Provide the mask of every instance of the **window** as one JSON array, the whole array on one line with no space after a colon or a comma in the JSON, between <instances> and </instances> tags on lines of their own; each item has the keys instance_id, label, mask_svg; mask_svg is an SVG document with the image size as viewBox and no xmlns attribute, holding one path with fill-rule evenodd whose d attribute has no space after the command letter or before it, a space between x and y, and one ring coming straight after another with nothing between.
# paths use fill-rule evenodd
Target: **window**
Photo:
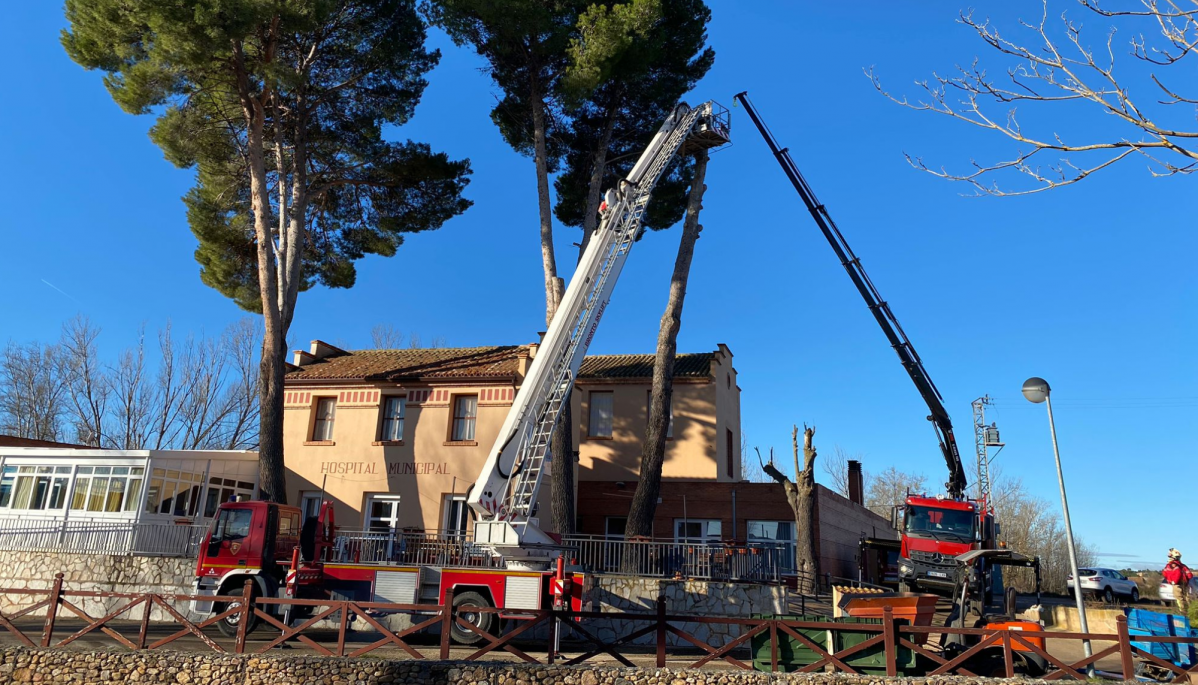
<instances>
[{"instance_id":1,"label":"window","mask_svg":"<svg viewBox=\"0 0 1198 685\"><path fill-rule=\"evenodd\" d=\"M367 512L368 516L366 528L372 532L387 532L395 530L398 526L400 497L395 495L370 495L368 503Z\"/></svg>"},{"instance_id":2,"label":"window","mask_svg":"<svg viewBox=\"0 0 1198 685\"><path fill-rule=\"evenodd\" d=\"M613 418L613 393L609 391L591 391L590 396L590 412L588 426L589 437L612 438Z\"/></svg>"},{"instance_id":3,"label":"window","mask_svg":"<svg viewBox=\"0 0 1198 685\"><path fill-rule=\"evenodd\" d=\"M210 517L215 515L220 503L236 501L239 496L247 499L252 498L254 491L253 483L228 478L210 477L204 510L204 517ZM147 501L147 511L155 511L151 509Z\"/></svg>"},{"instance_id":4,"label":"window","mask_svg":"<svg viewBox=\"0 0 1198 685\"><path fill-rule=\"evenodd\" d=\"M301 509L304 522L310 518L318 518L323 499L322 493L318 492L310 492L308 493L303 493L301 499Z\"/></svg>"},{"instance_id":5,"label":"window","mask_svg":"<svg viewBox=\"0 0 1198 685\"><path fill-rule=\"evenodd\" d=\"M384 407L382 428L380 437L380 441L402 441L404 430L404 418L406 406L406 397L387 397Z\"/></svg>"},{"instance_id":6,"label":"window","mask_svg":"<svg viewBox=\"0 0 1198 685\"><path fill-rule=\"evenodd\" d=\"M318 398L316 407L311 440L315 442L330 441L332 440L336 406L336 399L331 397Z\"/></svg>"},{"instance_id":7,"label":"window","mask_svg":"<svg viewBox=\"0 0 1198 685\"><path fill-rule=\"evenodd\" d=\"M726 464L727 474L730 479L735 476L734 470L735 464L735 442L734 435L731 429L726 429Z\"/></svg>"},{"instance_id":8,"label":"window","mask_svg":"<svg viewBox=\"0 0 1198 685\"><path fill-rule=\"evenodd\" d=\"M675 519L675 540L679 542L697 543L716 542L721 541L721 521L708 519Z\"/></svg>"},{"instance_id":9,"label":"window","mask_svg":"<svg viewBox=\"0 0 1198 685\"><path fill-rule=\"evenodd\" d=\"M0 479L0 508L7 508L17 510L58 510L64 507L72 468L68 466L6 466Z\"/></svg>"},{"instance_id":10,"label":"window","mask_svg":"<svg viewBox=\"0 0 1198 685\"><path fill-rule=\"evenodd\" d=\"M463 395L454 397L454 410L451 437L451 441L475 441L475 431L477 415L477 395Z\"/></svg>"},{"instance_id":11,"label":"window","mask_svg":"<svg viewBox=\"0 0 1198 685\"><path fill-rule=\"evenodd\" d=\"M140 504L144 479L144 468L124 466L118 467L81 467L77 469L73 493L71 497L71 509L92 512L106 512L135 511ZM60 501L57 507L61 507L66 498L66 475L71 467L59 467L63 474L63 483L61 488L52 487L49 493L49 502ZM20 487L18 482L18 497Z\"/></svg>"},{"instance_id":12,"label":"window","mask_svg":"<svg viewBox=\"0 0 1198 685\"><path fill-rule=\"evenodd\" d=\"M222 512L216 523L211 538L212 542L240 541L249 536L252 522L252 511L247 509L228 509Z\"/></svg>"},{"instance_id":13,"label":"window","mask_svg":"<svg viewBox=\"0 0 1198 685\"><path fill-rule=\"evenodd\" d=\"M748 520L747 525L747 542L751 544L757 544L773 546L780 546L785 550L780 558L788 565L795 559L795 547L797 543L796 532L794 521L778 521Z\"/></svg>"},{"instance_id":14,"label":"window","mask_svg":"<svg viewBox=\"0 0 1198 685\"><path fill-rule=\"evenodd\" d=\"M192 471L195 466L193 462L176 462L182 468L153 468L146 503L146 512L178 516L194 516L199 510L201 491L203 487L203 474ZM215 515L216 507L212 505L211 512L205 511L205 516ZM207 497L212 498L212 490Z\"/></svg>"},{"instance_id":15,"label":"window","mask_svg":"<svg viewBox=\"0 0 1198 685\"><path fill-rule=\"evenodd\" d=\"M625 536L627 521L627 517L606 517L605 524L605 537L609 539L623 540Z\"/></svg>"},{"instance_id":16,"label":"window","mask_svg":"<svg viewBox=\"0 0 1198 685\"><path fill-rule=\"evenodd\" d=\"M666 437L669 438L673 438L673 421L674 417L673 410L672 397L671 400L667 407L668 415L668 419ZM648 416L652 402L652 391L651 389L647 391L648 395L647 406L647 416Z\"/></svg>"},{"instance_id":17,"label":"window","mask_svg":"<svg viewBox=\"0 0 1198 685\"><path fill-rule=\"evenodd\" d=\"M450 494L445 496L444 512L445 512L443 528L447 536L456 537L465 537L469 530L470 514L465 495Z\"/></svg>"},{"instance_id":18,"label":"window","mask_svg":"<svg viewBox=\"0 0 1198 685\"><path fill-rule=\"evenodd\" d=\"M928 507L924 506L908 506L906 510L904 530L917 536L926 535L933 537L947 536L963 540L970 540L974 539L976 515L972 511Z\"/></svg>"}]
</instances>

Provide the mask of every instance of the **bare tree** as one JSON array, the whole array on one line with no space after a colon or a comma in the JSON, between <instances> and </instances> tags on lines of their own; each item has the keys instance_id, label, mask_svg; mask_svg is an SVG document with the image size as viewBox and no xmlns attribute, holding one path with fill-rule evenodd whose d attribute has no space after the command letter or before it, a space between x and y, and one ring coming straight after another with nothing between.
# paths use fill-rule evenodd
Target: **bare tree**
<instances>
[{"instance_id":1,"label":"bare tree","mask_svg":"<svg viewBox=\"0 0 1198 685\"><path fill-rule=\"evenodd\" d=\"M749 459L744 459L743 456L749 453L750 448L747 434L742 431L740 445L740 454L742 455L741 476L743 481L753 483L768 483L771 479L764 473L764 465L761 461L759 452L757 460Z\"/></svg>"},{"instance_id":2,"label":"bare tree","mask_svg":"<svg viewBox=\"0 0 1198 685\"><path fill-rule=\"evenodd\" d=\"M152 405L154 393L147 383L145 362L144 327L139 333L137 346L121 352L117 364L111 367L108 374L112 401L111 409L113 413L110 420L112 425L103 446L118 449L132 450L145 448L149 443L155 413Z\"/></svg>"},{"instance_id":3,"label":"bare tree","mask_svg":"<svg viewBox=\"0 0 1198 685\"><path fill-rule=\"evenodd\" d=\"M832 457L827 457L821 462L823 471L827 474L834 490L845 497L849 497L848 462L852 460L863 462L863 456L860 452L850 456L847 450L836 444ZM871 476L863 470L862 474L863 490L867 491L869 487Z\"/></svg>"},{"instance_id":4,"label":"bare tree","mask_svg":"<svg viewBox=\"0 0 1198 685\"><path fill-rule=\"evenodd\" d=\"M58 347L35 342L23 346L12 342L7 345L0 360L0 432L17 437L58 442L62 437L64 416L67 411L67 384L61 373L60 352Z\"/></svg>"},{"instance_id":5,"label":"bare tree","mask_svg":"<svg viewBox=\"0 0 1198 685\"><path fill-rule=\"evenodd\" d=\"M796 568L798 572L799 591L810 594L815 592L819 571L813 533L815 502L815 489L814 470L817 453L813 445L814 426L809 427L805 424L804 429L802 469L800 468L798 435L799 431L797 425L792 427L792 444L796 478L793 482L775 467L771 449L769 462L763 465L763 471L783 486L788 501L794 513L796 530Z\"/></svg>"},{"instance_id":6,"label":"bare tree","mask_svg":"<svg viewBox=\"0 0 1198 685\"><path fill-rule=\"evenodd\" d=\"M866 507L889 520L894 507L902 505L907 497L908 492L919 493L925 488L927 477L921 474L913 474L900 471L892 466L871 478L865 493L865 503Z\"/></svg>"},{"instance_id":7,"label":"bare tree","mask_svg":"<svg viewBox=\"0 0 1198 685\"><path fill-rule=\"evenodd\" d=\"M256 351L261 348L261 330L253 319L245 318L230 326L224 333L222 344L228 354L230 375L222 403L225 408L223 426L216 441L210 446L225 449L257 449L259 437L259 395Z\"/></svg>"},{"instance_id":8,"label":"bare tree","mask_svg":"<svg viewBox=\"0 0 1198 685\"><path fill-rule=\"evenodd\" d=\"M1019 478L995 478L992 486L996 517L1000 524L1002 541L1013 551L1041 558L1043 589L1050 592L1066 592L1066 577L1070 572L1067 540L1061 519L1052 503L1029 494ZM1012 569L1007 571L1005 583L1027 593L1034 589L1034 576L1030 569ZM1096 560L1093 548L1081 540L1075 540L1079 566L1093 565Z\"/></svg>"},{"instance_id":9,"label":"bare tree","mask_svg":"<svg viewBox=\"0 0 1198 685\"><path fill-rule=\"evenodd\" d=\"M397 349L403 347L404 333L390 324L378 324L371 329L372 349Z\"/></svg>"},{"instance_id":10,"label":"bare tree","mask_svg":"<svg viewBox=\"0 0 1198 685\"><path fill-rule=\"evenodd\" d=\"M102 447L106 438L105 419L107 414L110 391L110 382L99 360L95 342L100 332L86 317L78 316L65 324L60 345L63 354L59 357L64 378L69 390L69 412L74 428L76 442L95 447Z\"/></svg>"},{"instance_id":11,"label":"bare tree","mask_svg":"<svg viewBox=\"0 0 1198 685\"><path fill-rule=\"evenodd\" d=\"M986 162L972 161L968 171L956 172L931 168L919 157L906 156L912 166L942 178L971 184L978 195L1024 195L1073 184L1132 155L1144 156L1153 177L1189 174L1198 169L1198 129L1193 124L1198 97L1191 66L1181 65L1198 47L1198 4L1191 0L1140 0L1136 9L1108 10L1096 0L1077 0L1092 16L1113 20L1096 46L1091 44L1081 25L1062 12L1059 21L1049 19L1048 0L1044 0L1041 16L1037 22L1022 21L1014 34L1003 33L988 20L976 20L971 12L962 13L959 20L1008 63L1003 76L993 78L977 56L968 67L958 65L954 74L917 82L925 91L917 103L886 91L872 68L866 71L879 92L905 107L941 114L1008 139L1016 149L1009 159ZM1086 112L1081 105L1110 124L1103 133L1084 140L1058 130L1075 124ZM1117 32L1121 26L1131 31L1127 53L1147 68L1116 71ZM1029 129L1017 117L1017 107L1026 104L1045 116ZM1021 174L1032 182L1025 187L1001 188L998 179Z\"/></svg>"}]
</instances>

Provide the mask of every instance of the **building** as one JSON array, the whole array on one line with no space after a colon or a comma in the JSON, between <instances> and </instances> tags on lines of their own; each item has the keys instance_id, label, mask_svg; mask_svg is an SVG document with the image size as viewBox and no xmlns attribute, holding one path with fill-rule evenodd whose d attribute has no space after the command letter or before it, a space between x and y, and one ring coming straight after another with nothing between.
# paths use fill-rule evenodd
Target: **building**
<instances>
[{"instance_id":1,"label":"building","mask_svg":"<svg viewBox=\"0 0 1198 685\"><path fill-rule=\"evenodd\" d=\"M63 549L102 552L184 553L221 503L238 497L253 498L257 493L257 452L241 451L107 450L82 447L0 447L0 549Z\"/></svg>"},{"instance_id":2,"label":"building","mask_svg":"<svg viewBox=\"0 0 1198 685\"><path fill-rule=\"evenodd\" d=\"M465 494L475 481L538 348L537 344L472 348L345 351L315 340L308 351L296 352L294 369L286 375L284 434L289 498L313 514L322 497L334 503L337 523L346 529L470 532ZM692 542L735 541L794 545L794 516L778 484L742 482L740 443L740 389L731 351L722 343L712 352L677 355L670 426L653 537ZM603 540L623 539L629 503L637 485L651 382L653 354L588 356L583 362L572 398L572 433L576 462L577 532ZM860 482L851 500L821 487L817 488L816 539L822 570L834 576L854 578L860 537L896 537L887 520L862 507ZM543 487L537 509L548 513L548 487ZM541 527L552 532L551 520L544 514Z\"/></svg>"},{"instance_id":3,"label":"building","mask_svg":"<svg viewBox=\"0 0 1198 685\"><path fill-rule=\"evenodd\" d=\"M347 527L466 531L469 518L464 504L539 345L470 348L346 351L315 340L308 352L296 352L295 369L286 375L284 434L290 500L312 512L322 496L334 502L338 522ZM587 489L590 483L636 480L649 396L653 355L590 356L584 360L572 399L578 488ZM677 356L672 418L663 476L731 483L739 479L739 393L730 350L721 344L715 352ZM548 488L543 488L539 511L548 512Z\"/></svg>"}]
</instances>

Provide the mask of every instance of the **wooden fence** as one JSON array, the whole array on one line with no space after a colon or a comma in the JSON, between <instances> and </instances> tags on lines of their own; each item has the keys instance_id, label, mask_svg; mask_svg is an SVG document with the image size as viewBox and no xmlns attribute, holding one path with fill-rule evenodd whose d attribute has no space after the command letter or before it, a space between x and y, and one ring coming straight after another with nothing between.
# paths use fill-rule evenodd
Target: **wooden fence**
<instances>
[{"instance_id":1,"label":"wooden fence","mask_svg":"<svg viewBox=\"0 0 1198 685\"><path fill-rule=\"evenodd\" d=\"M913 626L894 620L888 606L880 623L841 623L782 619L678 615L667 612L664 598L659 598L653 612L574 612L559 610L501 611L506 616L521 615L511 629L499 636L481 630L462 617L463 612L500 613L500 609L466 606L453 609L451 592L443 605L415 605L337 600L305 600L256 597L250 580L240 595L208 596L66 590L60 573L49 589L0 588L6 599L24 596L34 602L28 606L0 616L0 627L26 647L56 648L67 646L88 635L100 633L129 650L156 650L191 634L214 653L265 653L282 644L302 645L321 655L359 657L384 647L398 647L413 659L427 659L410 640L414 634L436 626L440 629L438 657L443 660L451 657L451 627L455 624L478 635L482 644L471 648L468 655L453 654L453 659L471 661L501 650L524 662L574 665L604 654L627 666L634 666L625 650L633 641L652 635L656 666L664 668L670 648L677 658L683 650L667 646L671 634L700 656L687 666L696 669L718 659L745 670L753 667L733 654L757 637L769 643L769 662L758 666L776 670L781 666L780 645L785 641L798 642L818 657L797 670L801 672L832 671L857 674L849 659L863 650L882 648L886 675L898 675L898 650L910 650L927 661L926 675L994 675L1012 677L1016 672L1016 651L1035 654L1054 667L1044 678L1087 680L1087 667L1118 654L1122 679L1134 680L1137 658L1172 676L1175 682L1186 682L1198 667L1185 668L1159 658L1133 645L1124 617L1118 617L1116 634L1044 632ZM1068 663L1042 648L1045 640L1114 642L1083 660ZM740 635L716 647L679 627L685 624L717 624L740 627ZM870 636L836 652L802 634L807 630L864 633ZM930 636L966 635L979 640L974 645L952 656L929 647ZM214 602L227 608L198 622L187 619L173 604L193 601ZM379 636L376 641L357 647L347 644L351 616L361 618ZM172 617L179 630L151 640L151 610L158 605ZM602 639L586 626L589 618L623 623L626 634L610 642ZM311 607L311 615L293 626L286 625L269 609L273 604ZM985 649L1002 657L995 673L971 672L966 665ZM238 613L238 634L219 643L208 631L216 622ZM92 616L77 605L86 598L116 600L122 602L103 616ZM384 626L375 615L380 612L412 614L412 626L396 631ZM1136 642L1198 644L1198 638L1136 636ZM274 629L263 642L248 642L246 633L253 617L261 622L257 630ZM40 635L28 633L16 624L43 610ZM63 615L82 620L86 625L69 633L56 625ZM557 638L575 640L577 654L567 655L556 650ZM549 638L533 636L537 626L547 626ZM336 631L317 624L335 620ZM544 658L533 657L528 651L544 653Z\"/></svg>"}]
</instances>

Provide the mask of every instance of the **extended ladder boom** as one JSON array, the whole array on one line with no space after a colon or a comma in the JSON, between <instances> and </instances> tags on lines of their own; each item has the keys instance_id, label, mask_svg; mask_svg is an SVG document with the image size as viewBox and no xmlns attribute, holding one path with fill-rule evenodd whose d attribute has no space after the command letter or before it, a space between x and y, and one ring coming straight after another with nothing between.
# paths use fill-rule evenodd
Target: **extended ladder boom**
<instances>
[{"instance_id":1,"label":"extended ladder boom","mask_svg":"<svg viewBox=\"0 0 1198 685\"><path fill-rule=\"evenodd\" d=\"M866 274L859 259L852 250L823 205L818 200L786 149L781 149L743 92L734 96L743 106L796 190L857 288L931 412L928 418L933 424L949 473L946 489L952 499L961 499L964 495L967 483L949 415L943 405L942 396L930 378L919 356L894 315Z\"/></svg>"},{"instance_id":2,"label":"extended ladder boom","mask_svg":"<svg viewBox=\"0 0 1198 685\"><path fill-rule=\"evenodd\" d=\"M552 458L549 442L574 384L581 363L609 301L627 255L641 230L642 218L654 187L676 154L688 148L715 148L728 142L727 111L709 102L692 109L681 103L666 120L627 177L605 195L601 222L583 255L480 474L469 494L468 505L480 516L475 528L475 542L509 554L521 548L552 544L552 539L540 529L532 513L544 475Z\"/></svg>"}]
</instances>

